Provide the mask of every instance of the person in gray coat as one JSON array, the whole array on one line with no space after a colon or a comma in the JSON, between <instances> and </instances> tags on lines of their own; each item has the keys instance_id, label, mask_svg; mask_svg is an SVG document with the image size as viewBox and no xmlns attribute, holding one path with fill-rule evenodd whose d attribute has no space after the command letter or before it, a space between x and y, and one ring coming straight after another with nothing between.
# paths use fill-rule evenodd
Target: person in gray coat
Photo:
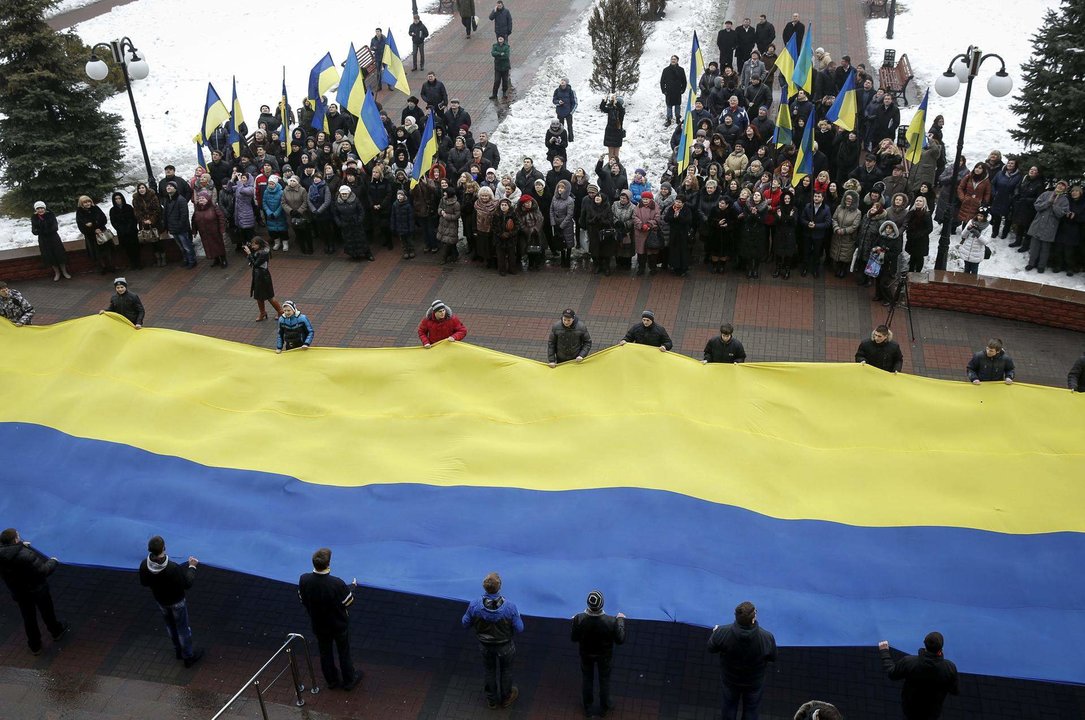
<instances>
[{"instance_id":1,"label":"person in gray coat","mask_svg":"<svg viewBox=\"0 0 1085 720\"><path fill-rule=\"evenodd\" d=\"M592 346L592 341L586 326L577 318L574 309L568 308L563 311L561 320L553 325L549 332L548 343L548 364L553 369L557 364L573 360L579 363L590 353Z\"/></svg>"},{"instance_id":2,"label":"person in gray coat","mask_svg":"<svg viewBox=\"0 0 1085 720\"><path fill-rule=\"evenodd\" d=\"M1044 272L1049 259L1051 249L1057 234L1060 220L1069 213L1069 200L1067 196L1068 184L1065 180L1058 180L1053 190L1047 190L1038 197L1034 204L1036 215L1029 227L1028 234L1033 241L1030 247L1029 262L1025 270L1036 269L1040 274Z\"/></svg>"}]
</instances>

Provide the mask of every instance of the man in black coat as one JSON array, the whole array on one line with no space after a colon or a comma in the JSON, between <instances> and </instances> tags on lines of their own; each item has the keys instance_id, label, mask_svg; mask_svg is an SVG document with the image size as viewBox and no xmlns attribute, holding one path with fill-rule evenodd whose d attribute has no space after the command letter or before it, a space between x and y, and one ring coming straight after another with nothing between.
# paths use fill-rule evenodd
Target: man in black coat
<instances>
[{"instance_id":1,"label":"man in black coat","mask_svg":"<svg viewBox=\"0 0 1085 720\"><path fill-rule=\"evenodd\" d=\"M568 308L563 311L561 320L553 325L550 331L548 339L548 364L552 369L559 363L570 361L581 362L590 353L592 346L592 341L589 333L584 323L577 318L574 309Z\"/></svg>"},{"instance_id":2,"label":"man in black coat","mask_svg":"<svg viewBox=\"0 0 1085 720\"><path fill-rule=\"evenodd\" d=\"M150 588L164 620L174 646L177 659L182 659L186 668L192 667L204 656L204 650L193 648L191 628L189 622L186 595L186 590L191 588L194 583L198 559L190 556L184 569L168 557L164 540L161 536L153 536L148 543L148 556L141 563L139 569L140 585Z\"/></svg>"},{"instance_id":3,"label":"man in black coat","mask_svg":"<svg viewBox=\"0 0 1085 720\"><path fill-rule=\"evenodd\" d=\"M967 366L967 376L974 385L982 382L1003 381L1007 384L1012 384L1015 374L1015 367L1013 361L1004 351L1002 340L998 338L992 338L988 342L984 350L974 354Z\"/></svg>"},{"instance_id":4,"label":"man in black coat","mask_svg":"<svg viewBox=\"0 0 1085 720\"><path fill-rule=\"evenodd\" d=\"M720 334L712 338L707 342L703 352L702 364L715 363L727 363L732 364L744 362L747 356L742 343L733 336L733 326L729 323L725 323L720 326Z\"/></svg>"},{"instance_id":5,"label":"man in black coat","mask_svg":"<svg viewBox=\"0 0 1085 720\"><path fill-rule=\"evenodd\" d=\"M894 661L891 655L888 641L881 641L878 646L884 667L890 680L904 680L902 691L902 707L906 720L936 720L940 717L946 694L959 695L957 667L943 657L944 638L940 632L929 632L924 639L924 647L919 650L918 655L906 655Z\"/></svg>"},{"instance_id":6,"label":"man in black coat","mask_svg":"<svg viewBox=\"0 0 1085 720\"><path fill-rule=\"evenodd\" d=\"M673 346L672 340L664 327L656 323L654 313L649 310L643 310L641 318L641 322L631 327L619 343L620 346L629 343L642 344L657 347L664 352L671 350Z\"/></svg>"},{"instance_id":7,"label":"man in black coat","mask_svg":"<svg viewBox=\"0 0 1085 720\"><path fill-rule=\"evenodd\" d=\"M382 87L382 72L384 52L387 42L387 36L383 35L382 28L377 27L374 35L370 42L369 46L376 64L376 71L373 73L376 77L376 85L374 92L380 91Z\"/></svg>"},{"instance_id":8,"label":"man in black coat","mask_svg":"<svg viewBox=\"0 0 1085 720\"><path fill-rule=\"evenodd\" d=\"M757 48L763 56L770 44L774 42L776 35L775 27L772 23L768 21L765 14L761 14L757 23L754 29Z\"/></svg>"},{"instance_id":9,"label":"man in black coat","mask_svg":"<svg viewBox=\"0 0 1085 720\"><path fill-rule=\"evenodd\" d=\"M832 225L832 215L827 203L825 203L823 193L815 192L811 203L807 204L800 210L799 221L803 226L807 238L806 255L801 275L805 277L810 271L815 279L820 276L820 264L824 242L828 238Z\"/></svg>"},{"instance_id":10,"label":"man in black coat","mask_svg":"<svg viewBox=\"0 0 1085 720\"><path fill-rule=\"evenodd\" d=\"M744 18L741 26L736 29L737 41L737 56L740 66L748 60L756 45L756 31L751 25L750 18Z\"/></svg>"},{"instance_id":11,"label":"man in black coat","mask_svg":"<svg viewBox=\"0 0 1085 720\"><path fill-rule=\"evenodd\" d=\"M494 22L495 36L508 39L512 31L512 17L510 11L504 7L502 0L498 0L493 10L488 16L490 20Z\"/></svg>"},{"instance_id":12,"label":"man in black coat","mask_svg":"<svg viewBox=\"0 0 1085 720\"><path fill-rule=\"evenodd\" d=\"M877 156L873 153L867 153L864 158L864 163L850 172L847 178L857 180L860 184L861 190L860 194L863 198L870 193L876 183L884 179L885 175L883 170L877 165Z\"/></svg>"},{"instance_id":13,"label":"man in black coat","mask_svg":"<svg viewBox=\"0 0 1085 720\"><path fill-rule=\"evenodd\" d=\"M861 342L855 356L855 361L860 364L868 364L881 370L895 374L899 373L903 366L903 355L898 343L892 339L892 331L885 325L880 325L872 331L870 338Z\"/></svg>"},{"instance_id":14,"label":"man in black coat","mask_svg":"<svg viewBox=\"0 0 1085 720\"><path fill-rule=\"evenodd\" d=\"M688 85L685 71L679 64L679 59L677 55L672 55L669 63L662 72L660 82L660 88L665 97L665 102L667 109L666 126L669 126L672 120L672 111L675 122L682 122L681 107L682 99Z\"/></svg>"},{"instance_id":15,"label":"man in black coat","mask_svg":"<svg viewBox=\"0 0 1085 720\"><path fill-rule=\"evenodd\" d=\"M446 130L453 139L457 135L460 128L465 125L469 130L472 122L470 114L460 106L460 102L458 98L452 98L447 109L443 115L443 120Z\"/></svg>"},{"instance_id":16,"label":"man in black coat","mask_svg":"<svg viewBox=\"0 0 1085 720\"><path fill-rule=\"evenodd\" d=\"M299 597L310 617L311 625L319 646L321 669L329 689L340 687L348 691L354 688L361 679L361 674L354 670L349 643L349 609L354 601L352 588L356 587L356 580L349 588L343 580L330 574L331 549L321 547L312 556L313 572L300 575L298 590ZM334 664L333 643L338 654L339 668Z\"/></svg>"},{"instance_id":17,"label":"man in black coat","mask_svg":"<svg viewBox=\"0 0 1085 720\"><path fill-rule=\"evenodd\" d=\"M47 579L56 569L58 562L56 558L48 558L31 547L30 541L23 541L15 527L0 532L0 572L21 612L29 648L33 655L41 654L42 638L37 619L39 612L54 640L59 640L70 628L69 624L57 620Z\"/></svg>"},{"instance_id":18,"label":"man in black coat","mask_svg":"<svg viewBox=\"0 0 1085 720\"><path fill-rule=\"evenodd\" d=\"M534 184L536 180L545 180L544 175L534 166L532 157L524 156L522 167L516 174L514 181L516 186L522 194L532 195L534 192Z\"/></svg>"},{"instance_id":19,"label":"man in black coat","mask_svg":"<svg viewBox=\"0 0 1085 720\"><path fill-rule=\"evenodd\" d=\"M191 190L190 186L175 174L175 168L172 164L164 167L165 176L159 180L158 189L158 194L159 198L165 198L167 185L172 182L176 185L178 194L187 201L191 200Z\"/></svg>"},{"instance_id":20,"label":"man in black coat","mask_svg":"<svg viewBox=\"0 0 1085 720\"><path fill-rule=\"evenodd\" d=\"M427 79L423 84L420 93L421 98L427 105L427 110L435 108L438 114L435 120L440 120L448 104L448 95L444 84L436 78L435 73L431 71L427 75Z\"/></svg>"},{"instance_id":21,"label":"man in black coat","mask_svg":"<svg viewBox=\"0 0 1085 720\"><path fill-rule=\"evenodd\" d=\"M115 294L111 297L108 311L121 315L130 321L137 330L142 328L144 317L144 307L139 296L129 291L127 280L123 277L119 277L114 280ZM107 311L103 310L100 314Z\"/></svg>"},{"instance_id":22,"label":"man in black coat","mask_svg":"<svg viewBox=\"0 0 1085 720\"><path fill-rule=\"evenodd\" d=\"M593 698L595 667L598 666L600 703L603 715L614 706L610 696L610 678L614 645L623 644L625 639L625 615L619 612L615 617L603 612L604 598L600 591L594 589L587 597L587 609L572 618L571 640L579 644L582 675L582 698L585 714L590 716Z\"/></svg>"},{"instance_id":23,"label":"man in black coat","mask_svg":"<svg viewBox=\"0 0 1085 720\"><path fill-rule=\"evenodd\" d=\"M796 50L801 52L801 48L805 31L805 26L800 20L800 13L793 13L792 20L785 27L782 34L782 42L785 46L793 35L795 38L795 44Z\"/></svg>"},{"instance_id":24,"label":"man in black coat","mask_svg":"<svg viewBox=\"0 0 1085 720\"><path fill-rule=\"evenodd\" d=\"M735 718L741 703L743 717L755 717L762 698L763 685L767 664L776 660L777 648L773 634L758 625L756 609L751 602L746 601L735 607L735 623L725 626L715 625L708 642L708 652L720 654L723 694L723 718Z\"/></svg>"},{"instance_id":25,"label":"man in black coat","mask_svg":"<svg viewBox=\"0 0 1085 720\"><path fill-rule=\"evenodd\" d=\"M717 33L717 46L720 52L719 67L721 73L726 65L734 68L735 54L738 43L738 36L733 26L732 20L726 20L723 28Z\"/></svg>"},{"instance_id":26,"label":"man in black coat","mask_svg":"<svg viewBox=\"0 0 1085 720\"><path fill-rule=\"evenodd\" d=\"M1085 354L1083 354L1074 364L1068 374L1067 383L1070 390L1076 392L1081 392L1085 393Z\"/></svg>"}]
</instances>

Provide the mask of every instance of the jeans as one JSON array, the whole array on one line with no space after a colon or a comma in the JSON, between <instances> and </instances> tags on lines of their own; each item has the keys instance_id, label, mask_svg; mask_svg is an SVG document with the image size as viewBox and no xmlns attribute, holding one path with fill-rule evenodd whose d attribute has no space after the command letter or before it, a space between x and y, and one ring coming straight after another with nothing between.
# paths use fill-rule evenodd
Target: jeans
<instances>
[{"instance_id":1,"label":"jeans","mask_svg":"<svg viewBox=\"0 0 1085 720\"><path fill-rule=\"evenodd\" d=\"M355 671L352 661L349 643L349 630L334 634L317 634L317 641L319 649L321 669L326 682L329 686L352 682L355 676ZM333 643L338 654L339 668L336 668Z\"/></svg>"},{"instance_id":2,"label":"jeans","mask_svg":"<svg viewBox=\"0 0 1085 720\"><path fill-rule=\"evenodd\" d=\"M39 611L48 631L54 636L60 635L64 628L63 624L57 620L50 591L46 584L36 590L17 598L25 629L28 645L32 651L39 651L42 646L42 638L37 619Z\"/></svg>"},{"instance_id":3,"label":"jeans","mask_svg":"<svg viewBox=\"0 0 1085 720\"><path fill-rule=\"evenodd\" d=\"M673 105L667 104L667 121L669 122L672 117L672 111L673 113L673 117L676 122L680 122L682 118L680 107L680 104Z\"/></svg>"},{"instance_id":4,"label":"jeans","mask_svg":"<svg viewBox=\"0 0 1085 720\"><path fill-rule=\"evenodd\" d=\"M195 251L191 235L190 233L179 233L173 233L176 242L181 252L183 260L186 265L196 265L196 260Z\"/></svg>"},{"instance_id":5,"label":"jeans","mask_svg":"<svg viewBox=\"0 0 1085 720\"><path fill-rule=\"evenodd\" d=\"M189 623L186 599L175 604L167 606L159 606L171 640L176 650L182 658L187 659L193 657L192 633Z\"/></svg>"},{"instance_id":6,"label":"jeans","mask_svg":"<svg viewBox=\"0 0 1085 720\"><path fill-rule=\"evenodd\" d=\"M763 686L753 688L733 687L724 682L722 700L723 720L735 720L739 717L738 710L740 703L742 707L741 720L759 720L759 713L758 709L762 698Z\"/></svg>"},{"instance_id":7,"label":"jeans","mask_svg":"<svg viewBox=\"0 0 1085 720\"><path fill-rule=\"evenodd\" d=\"M490 704L500 704L509 698L513 684L512 675L512 664L515 652L515 646L511 641L502 645L480 645L484 668L484 684L486 697Z\"/></svg>"},{"instance_id":8,"label":"jeans","mask_svg":"<svg viewBox=\"0 0 1085 720\"><path fill-rule=\"evenodd\" d=\"M581 655L582 687L582 697L583 705L587 708L593 704L593 691L595 668L598 667L600 704L604 709L608 708L611 702L610 689L610 679L612 663L612 655L599 656Z\"/></svg>"}]
</instances>

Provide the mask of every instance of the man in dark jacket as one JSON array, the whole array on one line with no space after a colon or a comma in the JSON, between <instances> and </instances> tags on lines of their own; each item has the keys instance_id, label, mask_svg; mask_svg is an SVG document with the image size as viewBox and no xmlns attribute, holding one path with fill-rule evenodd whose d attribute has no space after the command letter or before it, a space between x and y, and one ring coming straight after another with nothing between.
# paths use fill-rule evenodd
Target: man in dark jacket
<instances>
[{"instance_id":1,"label":"man in dark jacket","mask_svg":"<svg viewBox=\"0 0 1085 720\"><path fill-rule=\"evenodd\" d=\"M799 13L793 13L792 19L785 27L782 34L782 42L785 46L793 35L795 38L795 47L801 50L802 45L805 32L805 25L801 22Z\"/></svg>"},{"instance_id":2,"label":"man in dark jacket","mask_svg":"<svg viewBox=\"0 0 1085 720\"><path fill-rule=\"evenodd\" d=\"M875 183L883 180L885 176L884 171L877 165L877 156L873 153L867 153L864 157L864 163L850 172L847 178L856 180L860 183L861 189L860 196L865 197L870 193Z\"/></svg>"},{"instance_id":3,"label":"man in dark jacket","mask_svg":"<svg viewBox=\"0 0 1085 720\"><path fill-rule=\"evenodd\" d=\"M884 667L890 680L904 680L902 691L902 707L906 720L937 720L941 715L943 703L947 694L959 695L957 670L954 664L943 657L944 638L940 632L929 632L924 639L924 647L919 650L918 655L906 655L894 661L891 654L888 641L881 641L878 646Z\"/></svg>"},{"instance_id":4,"label":"man in dark jacket","mask_svg":"<svg viewBox=\"0 0 1085 720\"><path fill-rule=\"evenodd\" d=\"M755 27L755 35L756 45L762 56L768 49L769 45L773 43L776 37L776 33L774 25L768 21L766 14L761 14Z\"/></svg>"},{"instance_id":5,"label":"man in dark jacket","mask_svg":"<svg viewBox=\"0 0 1085 720\"><path fill-rule=\"evenodd\" d=\"M319 646L321 669L329 689L340 687L348 691L354 688L361 679L361 674L354 671L349 644L349 609L354 601L352 590L356 585L356 580L349 588L343 580L330 574L331 549L321 547L312 556L313 572L300 575L298 587L299 597L310 617L312 629ZM336 669L333 643L338 655L340 668Z\"/></svg>"},{"instance_id":6,"label":"man in dark jacket","mask_svg":"<svg viewBox=\"0 0 1085 720\"><path fill-rule=\"evenodd\" d=\"M441 118L445 110L448 103L448 96L447 91L443 83L437 79L435 73L431 71L427 75L427 79L423 84L420 93L421 98L427 105L427 109L436 109L437 115L436 120Z\"/></svg>"},{"instance_id":7,"label":"man in dark jacket","mask_svg":"<svg viewBox=\"0 0 1085 720\"><path fill-rule=\"evenodd\" d=\"M737 46L736 50L737 56L738 69L749 59L756 45L756 31L751 25L750 18L744 18L742 24L736 29L737 41Z\"/></svg>"},{"instance_id":8,"label":"man in dark jacket","mask_svg":"<svg viewBox=\"0 0 1085 720\"><path fill-rule=\"evenodd\" d=\"M514 181L516 186L522 194L532 194L534 191L534 184L536 180L545 180L544 175L534 166L532 157L524 156L522 167L516 174Z\"/></svg>"},{"instance_id":9,"label":"man in dark jacket","mask_svg":"<svg viewBox=\"0 0 1085 720\"><path fill-rule=\"evenodd\" d=\"M715 625L708 642L708 652L720 654L723 692L723 718L732 720L736 717L741 703L743 718L756 718L762 695L764 678L768 662L775 662L777 651L774 635L757 624L756 608L750 601L739 603L735 610L735 622L727 626Z\"/></svg>"},{"instance_id":10,"label":"man in dark jacket","mask_svg":"<svg viewBox=\"0 0 1085 720\"><path fill-rule=\"evenodd\" d=\"M504 35L499 35L491 49L491 55L494 60L494 81L491 95L489 99L496 100L499 87L502 93L502 98L507 98L510 85L510 71L511 67L510 54L511 50Z\"/></svg>"},{"instance_id":11,"label":"man in dark jacket","mask_svg":"<svg viewBox=\"0 0 1085 720\"><path fill-rule=\"evenodd\" d=\"M642 344L657 347L664 352L671 350L673 346L672 340L664 327L656 323L654 313L649 310L643 310L641 318L641 322L631 327L619 343L620 346L629 343Z\"/></svg>"},{"instance_id":12,"label":"man in dark jacket","mask_svg":"<svg viewBox=\"0 0 1085 720\"><path fill-rule=\"evenodd\" d=\"M161 536L153 536L148 543L148 556L141 563L139 569L140 585L150 588L158 605L175 648L176 658L183 659L185 668L193 667L203 656L205 651L193 648L191 628L189 622L185 591L191 588L194 582L198 560L191 556L184 568L169 559L164 540Z\"/></svg>"},{"instance_id":13,"label":"man in dark jacket","mask_svg":"<svg viewBox=\"0 0 1085 720\"><path fill-rule=\"evenodd\" d=\"M1083 354L1074 364L1068 374L1067 380L1068 388L1072 391L1085 393L1085 354Z\"/></svg>"},{"instance_id":14,"label":"man in dark jacket","mask_svg":"<svg viewBox=\"0 0 1085 720\"><path fill-rule=\"evenodd\" d=\"M470 114L460 106L460 102L458 98L452 98L449 103L449 106L443 115L443 119L446 129L450 136L454 138L462 126L466 125L469 130L472 122Z\"/></svg>"},{"instance_id":15,"label":"man in dark jacket","mask_svg":"<svg viewBox=\"0 0 1085 720\"><path fill-rule=\"evenodd\" d=\"M967 366L967 373L969 381L976 385L982 382L1003 381L1007 384L1012 384L1015 374L1014 361L1004 352L1002 340L998 338L993 338L988 341L985 350L975 353Z\"/></svg>"},{"instance_id":16,"label":"man in dark jacket","mask_svg":"<svg viewBox=\"0 0 1085 720\"><path fill-rule=\"evenodd\" d=\"M163 204L163 219L166 229L174 238L182 253L185 269L191 269L197 266L194 246L192 240L188 202L179 189L189 187L178 178L168 182L165 187L165 192Z\"/></svg>"},{"instance_id":17,"label":"man in dark jacket","mask_svg":"<svg viewBox=\"0 0 1085 720\"><path fill-rule=\"evenodd\" d=\"M488 16L490 20L494 22L495 36L500 37L507 38L511 35L512 29L512 16L508 9L505 8L502 0L498 0L493 10Z\"/></svg>"},{"instance_id":18,"label":"man in dark jacket","mask_svg":"<svg viewBox=\"0 0 1085 720\"><path fill-rule=\"evenodd\" d=\"M376 71L373 73L376 77L376 85L374 92L380 91L382 87L382 72L384 52L388 37L383 34L382 28L377 27L374 35L370 42L369 46L376 64Z\"/></svg>"},{"instance_id":19,"label":"man in dark jacket","mask_svg":"<svg viewBox=\"0 0 1085 720\"><path fill-rule=\"evenodd\" d=\"M144 317L144 307L138 295L129 292L127 280L123 277L119 277L114 280L115 294L111 297L108 311L121 315L130 321L137 330L142 328ZM102 310L100 314L107 311Z\"/></svg>"},{"instance_id":20,"label":"man in dark jacket","mask_svg":"<svg viewBox=\"0 0 1085 720\"><path fill-rule=\"evenodd\" d=\"M898 343L892 339L892 331L885 325L880 325L872 331L870 338L861 342L855 356L855 361L860 364L868 364L884 371L896 374L901 371L903 364L903 355Z\"/></svg>"},{"instance_id":21,"label":"man in dark jacket","mask_svg":"<svg viewBox=\"0 0 1085 720\"><path fill-rule=\"evenodd\" d=\"M819 192L815 192L811 203L804 206L800 211L799 222L806 228L807 242L807 254L801 274L804 278L809 270L816 279L820 276L820 262L823 246L832 226L832 218L831 211L824 201L824 195Z\"/></svg>"},{"instance_id":22,"label":"man in dark jacket","mask_svg":"<svg viewBox=\"0 0 1085 720\"><path fill-rule=\"evenodd\" d=\"M587 597L587 610L574 616L572 622L571 641L579 643L582 675L582 698L585 714L590 716L593 698L595 667L598 666L601 714L605 715L613 706L610 694L610 677L614 645L623 644L625 639L625 615L619 612L615 617L603 613L604 597L600 591L594 589Z\"/></svg>"},{"instance_id":23,"label":"man in dark jacket","mask_svg":"<svg viewBox=\"0 0 1085 720\"><path fill-rule=\"evenodd\" d=\"M662 72L660 82L660 88L665 97L665 103L667 108L666 127L672 123L672 114L675 122L681 122L682 118L681 111L682 98L688 86L685 72L679 64L679 59L677 55L672 55L669 63Z\"/></svg>"},{"instance_id":24,"label":"man in dark jacket","mask_svg":"<svg viewBox=\"0 0 1085 720\"><path fill-rule=\"evenodd\" d=\"M23 619L28 645L33 655L41 654L42 640L37 618L38 612L55 641L59 640L70 628L69 624L57 620L47 579L56 569L58 562L56 558L48 558L31 547L30 542L22 540L16 528L9 528L0 533L0 573L19 607Z\"/></svg>"},{"instance_id":25,"label":"man in dark jacket","mask_svg":"<svg viewBox=\"0 0 1085 720\"><path fill-rule=\"evenodd\" d=\"M733 326L729 323L725 323L720 326L720 334L710 339L704 347L702 364L715 363L743 363L746 358L746 353L741 342L733 337Z\"/></svg>"},{"instance_id":26,"label":"man in dark jacket","mask_svg":"<svg viewBox=\"0 0 1085 720\"><path fill-rule=\"evenodd\" d=\"M549 332L548 343L548 363L551 368L556 367L558 363L574 360L579 363L588 355L592 347L592 341L586 326L577 318L574 309L568 308L563 311L561 320L553 325Z\"/></svg>"},{"instance_id":27,"label":"man in dark jacket","mask_svg":"<svg viewBox=\"0 0 1085 720\"><path fill-rule=\"evenodd\" d=\"M559 82L559 86L554 90L552 101L555 107L558 119L567 127L569 143L574 142L573 123L572 116L577 107L577 97L570 85L567 77L562 77Z\"/></svg>"},{"instance_id":28,"label":"man in dark jacket","mask_svg":"<svg viewBox=\"0 0 1085 720\"><path fill-rule=\"evenodd\" d=\"M412 24L407 29L412 41L412 71L424 70L425 58L424 44L426 39L429 35L428 29L417 14L414 14Z\"/></svg>"},{"instance_id":29,"label":"man in dark jacket","mask_svg":"<svg viewBox=\"0 0 1085 720\"><path fill-rule=\"evenodd\" d=\"M515 652L514 635L524 631L523 621L515 605L500 595L501 579L497 572L488 574L483 582L485 595L471 602L461 621L463 627L473 628L479 641L484 663L485 681L485 691L490 709L509 707L515 702L519 692L512 679L512 663Z\"/></svg>"},{"instance_id":30,"label":"man in dark jacket","mask_svg":"<svg viewBox=\"0 0 1085 720\"><path fill-rule=\"evenodd\" d=\"M736 32L733 27L733 22L727 19L723 28L717 33L717 45L720 55L719 64L721 74L726 65L734 68L735 62L735 53L738 43L738 37Z\"/></svg>"},{"instance_id":31,"label":"man in dark jacket","mask_svg":"<svg viewBox=\"0 0 1085 720\"><path fill-rule=\"evenodd\" d=\"M158 195L161 199L166 197L168 183L175 183L178 194L182 196L187 202L191 197L191 189L188 184L175 174L175 168L172 164L164 167L165 176L159 180L158 191Z\"/></svg>"}]
</instances>

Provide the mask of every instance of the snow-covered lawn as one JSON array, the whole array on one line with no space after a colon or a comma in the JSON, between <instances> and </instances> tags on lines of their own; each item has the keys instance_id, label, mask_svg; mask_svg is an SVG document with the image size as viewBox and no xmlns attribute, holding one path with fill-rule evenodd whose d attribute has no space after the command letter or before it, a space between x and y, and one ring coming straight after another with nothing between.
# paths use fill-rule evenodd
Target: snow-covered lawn
<instances>
[{"instance_id":1,"label":"snow-covered lawn","mask_svg":"<svg viewBox=\"0 0 1085 720\"><path fill-rule=\"evenodd\" d=\"M337 64L345 59L351 42L357 47L369 42L375 27L391 28L401 55L410 52L411 1L403 0L353 3L333 22L323 23L319 33L286 31L292 41L272 43L290 23L301 18L302 7L280 0L264 4L190 0L182 5L172 0L139 0L77 25L75 30L88 45L126 35L144 52L151 69L148 79L134 83L133 88L153 169L160 178L164 164L176 164L180 176L190 178L197 162L192 139L200 128L208 81L212 83L226 105L230 105L231 75L236 75L238 95L250 130L254 128L261 104L276 105L280 96L284 64L290 104L297 109L305 96L310 68L329 50ZM126 92L107 99L104 109L120 114L127 141L122 175L133 183L146 176ZM30 232L30 207L23 218L0 218L0 250L37 244ZM72 213L59 217L63 240L80 238ZM432 33L449 21L451 16L425 13L420 17ZM65 0L65 10L76 6L82 0ZM423 8L435 5L433 1L419 3ZM265 47L259 38L269 38Z\"/></svg>"},{"instance_id":2,"label":"snow-covered lawn","mask_svg":"<svg viewBox=\"0 0 1085 720\"><path fill-rule=\"evenodd\" d=\"M1021 65L1032 56L1031 40L1046 12L1059 6L1059 0L1033 0L1029 2L999 2L996 14L988 14L968 0L902 0L903 12L896 17L893 41L885 39L886 19L880 18L867 21L867 38L871 69L880 66L885 48L895 49L898 57L907 52L915 78L909 97L915 104L901 111L902 124L908 125L927 86L931 89L927 114L927 127L938 114L944 115L946 151L950 163L955 153L965 92L964 85L952 98L943 98L934 91L934 82L945 70L953 56L967 51L969 44L976 44L986 53L995 53L1003 58L1015 86L1009 97L995 98L987 90L987 80L1001 67L995 58L987 60L974 81L964 145L964 154L970 165L986 159L991 150L1000 150L1004 156L1021 152L1024 148L1010 136L1009 130L1017 126L1017 118L1009 108L1022 86ZM979 265L982 275L1026 280L1085 290L1085 277L1024 272L1027 256L1005 246L1009 241L997 240L992 247L993 256ZM963 264L951 254L949 270L963 270ZM932 237L932 255L928 257L928 268L933 266L937 237Z\"/></svg>"}]
</instances>

